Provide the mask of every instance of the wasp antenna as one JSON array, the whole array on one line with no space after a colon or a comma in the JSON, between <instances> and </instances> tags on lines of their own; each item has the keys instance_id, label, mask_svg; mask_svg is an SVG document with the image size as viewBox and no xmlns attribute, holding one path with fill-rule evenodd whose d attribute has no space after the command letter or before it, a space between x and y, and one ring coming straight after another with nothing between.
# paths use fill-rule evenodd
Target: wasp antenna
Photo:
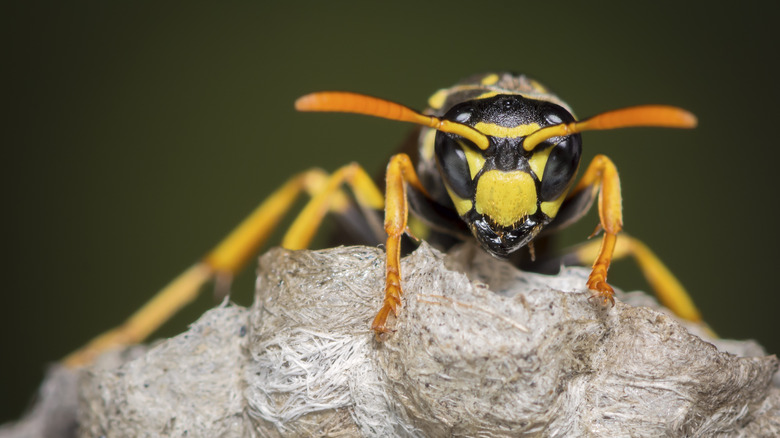
<instances>
[{"instance_id":1,"label":"wasp antenna","mask_svg":"<svg viewBox=\"0 0 780 438\"><path fill-rule=\"evenodd\" d=\"M301 111L334 112L345 112L373 116L387 119L414 123L435 128L439 121L436 117L426 116L400 104L382 99L360 94L348 92L317 92L303 96L296 100L295 105L296 110Z\"/></svg>"},{"instance_id":2,"label":"wasp antenna","mask_svg":"<svg viewBox=\"0 0 780 438\"><path fill-rule=\"evenodd\" d=\"M678 107L659 105L644 105L615 110L606 112L578 122L550 126L538 130L526 137L524 141L524 149L528 151L532 150L539 144L552 137L568 135L591 130L607 130L628 127L657 127L680 128L694 128L697 124L697 117L688 111Z\"/></svg>"},{"instance_id":3,"label":"wasp antenna","mask_svg":"<svg viewBox=\"0 0 780 438\"><path fill-rule=\"evenodd\" d=\"M397 103L375 97L349 92L328 91L330 92L317 92L305 95L296 100L295 107L297 111L332 112L342 112L366 115L421 125L436 129L440 131L459 135L473 142L481 149L487 149L489 142L487 137L469 126L435 117L422 114L412 109Z\"/></svg>"}]
</instances>

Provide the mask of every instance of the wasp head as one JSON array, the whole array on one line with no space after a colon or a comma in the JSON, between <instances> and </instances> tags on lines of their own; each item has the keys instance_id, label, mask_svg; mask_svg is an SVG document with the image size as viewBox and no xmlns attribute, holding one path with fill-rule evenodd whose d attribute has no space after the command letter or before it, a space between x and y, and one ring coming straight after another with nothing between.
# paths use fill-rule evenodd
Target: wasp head
<instances>
[{"instance_id":1,"label":"wasp head","mask_svg":"<svg viewBox=\"0 0 780 438\"><path fill-rule=\"evenodd\" d=\"M528 152L522 146L526 136L548 126L571 122L575 119L566 109L552 102L526 98L519 95L498 95L489 98L467 101L455 106L444 115L442 119L469 126L487 138L490 144L484 149L459 135L441 131L437 133L435 148L436 161L447 191L456 209L485 250L496 256L505 256L528 244L554 217L575 176L581 157L581 140L579 134L549 138Z\"/></svg>"}]
</instances>

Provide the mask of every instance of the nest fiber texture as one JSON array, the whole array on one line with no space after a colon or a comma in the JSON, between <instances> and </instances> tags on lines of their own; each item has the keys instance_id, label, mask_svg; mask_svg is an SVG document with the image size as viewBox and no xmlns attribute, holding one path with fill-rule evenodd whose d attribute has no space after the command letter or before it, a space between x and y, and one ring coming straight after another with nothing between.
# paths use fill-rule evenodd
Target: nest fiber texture
<instances>
[{"instance_id":1,"label":"nest fiber texture","mask_svg":"<svg viewBox=\"0 0 780 438\"><path fill-rule=\"evenodd\" d=\"M778 391L766 404L777 361L774 357L739 358L722 352L691 333L667 314L619 302L614 308L594 306L584 285L588 270L570 269L555 277L521 273L508 264L467 248L447 259L425 246L403 262L405 305L393 336L381 345L374 341L368 325L381 303L384 268L382 253L369 249L347 249L307 254L280 252L266 256L258 283L259 294L251 315L249 349L252 359L246 373L249 414L260 428L284 435L320 435L344 431L367 436L514 436L521 435L572 436L581 435L618 436L737 434L748 423L765 420L770 434L778 433Z\"/></svg>"},{"instance_id":2,"label":"nest fiber texture","mask_svg":"<svg viewBox=\"0 0 780 438\"><path fill-rule=\"evenodd\" d=\"M384 342L377 342L368 326L381 304L384 281L384 253L376 248L353 247L314 252L274 250L262 257L255 304L249 309L223 305L206 313L188 332L161 343L139 357L118 364L107 359L81 374L78 430L85 436L345 436L780 436L780 389L771 382L779 363L753 343L704 341L694 333L701 329L681 324L642 293L620 294L616 307L602 307L591 302L585 284L587 269L567 269L553 277L520 272L505 263L466 247L446 257L424 245L403 261L404 309L394 324L397 331Z\"/></svg>"}]
</instances>

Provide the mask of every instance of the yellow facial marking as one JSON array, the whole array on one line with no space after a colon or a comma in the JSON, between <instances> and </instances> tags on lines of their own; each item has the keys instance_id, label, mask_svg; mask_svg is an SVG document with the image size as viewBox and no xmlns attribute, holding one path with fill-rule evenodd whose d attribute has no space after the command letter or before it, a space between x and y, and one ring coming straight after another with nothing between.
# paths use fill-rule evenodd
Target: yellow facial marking
<instances>
[{"instance_id":1,"label":"yellow facial marking","mask_svg":"<svg viewBox=\"0 0 780 438\"><path fill-rule=\"evenodd\" d=\"M488 86L496 84L500 78L498 74L490 74L481 79L481 84L484 85Z\"/></svg>"},{"instance_id":2,"label":"yellow facial marking","mask_svg":"<svg viewBox=\"0 0 780 438\"><path fill-rule=\"evenodd\" d=\"M469 212L472 207L472 202L469 200L461 198L449 189L445 183L445 187L454 205L456 210L460 216L462 216Z\"/></svg>"},{"instance_id":3,"label":"yellow facial marking","mask_svg":"<svg viewBox=\"0 0 780 438\"><path fill-rule=\"evenodd\" d=\"M530 174L522 171L505 172L496 170L491 170L482 174L477 184L475 203L477 213L486 215L499 225L507 227L517 223L525 217L534 214L537 210L537 195L534 180Z\"/></svg>"},{"instance_id":4,"label":"yellow facial marking","mask_svg":"<svg viewBox=\"0 0 780 438\"><path fill-rule=\"evenodd\" d=\"M473 180L478 172L484 167L486 159L482 154L476 151L472 148L466 146L459 142L460 145L465 154L467 163L469 167L471 179Z\"/></svg>"},{"instance_id":5,"label":"yellow facial marking","mask_svg":"<svg viewBox=\"0 0 780 438\"><path fill-rule=\"evenodd\" d=\"M535 123L513 127L506 127L484 122L479 122L473 127L481 133L495 137L510 138L525 136L540 129L539 125Z\"/></svg>"},{"instance_id":6,"label":"yellow facial marking","mask_svg":"<svg viewBox=\"0 0 780 438\"><path fill-rule=\"evenodd\" d=\"M532 170L538 179L542 179L543 174L549 155L553 148L549 147L541 151L535 152L529 159L529 165Z\"/></svg>"},{"instance_id":7,"label":"yellow facial marking","mask_svg":"<svg viewBox=\"0 0 780 438\"><path fill-rule=\"evenodd\" d=\"M427 129L422 142L421 154L424 160L431 160L434 158L435 144L435 139L437 131L434 129Z\"/></svg>"},{"instance_id":8,"label":"yellow facial marking","mask_svg":"<svg viewBox=\"0 0 780 438\"><path fill-rule=\"evenodd\" d=\"M557 199L552 201L541 202L541 211L551 218L555 217L562 203L565 198L565 193Z\"/></svg>"},{"instance_id":9,"label":"yellow facial marking","mask_svg":"<svg viewBox=\"0 0 780 438\"><path fill-rule=\"evenodd\" d=\"M428 100L428 104L431 108L436 109L441 109L445 102L450 90L446 89L439 90L431 96L430 96Z\"/></svg>"}]
</instances>

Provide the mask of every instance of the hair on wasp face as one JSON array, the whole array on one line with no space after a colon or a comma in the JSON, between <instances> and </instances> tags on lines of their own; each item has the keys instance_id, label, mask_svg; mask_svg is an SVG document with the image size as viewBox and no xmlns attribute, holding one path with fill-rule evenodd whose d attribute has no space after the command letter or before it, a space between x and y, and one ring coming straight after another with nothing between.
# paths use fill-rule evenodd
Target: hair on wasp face
<instances>
[{"instance_id":1,"label":"hair on wasp face","mask_svg":"<svg viewBox=\"0 0 780 438\"><path fill-rule=\"evenodd\" d=\"M566 109L552 102L526 98L519 95L497 95L488 98L468 100L451 107L441 118L473 128L488 139L488 148L481 149L467 139L453 133L437 132L435 142L435 159L438 170L456 209L475 237L487 251L494 255L505 256L525 245L548 223L555 217L554 201L563 196L573 180L581 158L581 140L579 134L555 137L546 140L530 151L523 148L523 141L526 135L548 126L574 122L574 117Z\"/></svg>"}]
</instances>

